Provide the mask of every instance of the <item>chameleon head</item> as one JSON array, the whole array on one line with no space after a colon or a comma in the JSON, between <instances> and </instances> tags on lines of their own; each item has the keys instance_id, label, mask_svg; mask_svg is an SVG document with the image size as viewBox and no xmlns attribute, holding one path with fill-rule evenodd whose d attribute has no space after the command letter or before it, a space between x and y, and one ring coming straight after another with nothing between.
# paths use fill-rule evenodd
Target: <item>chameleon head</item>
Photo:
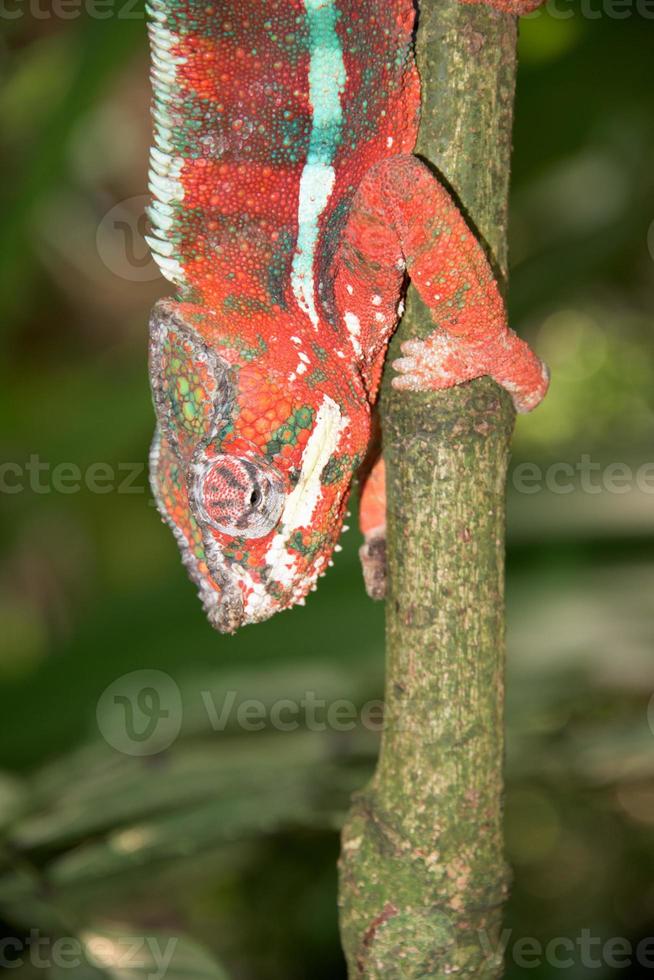
<instances>
[{"instance_id":1,"label":"chameleon head","mask_svg":"<svg viewBox=\"0 0 654 980\"><path fill-rule=\"evenodd\" d=\"M192 306L165 301L156 306L151 319L150 374L158 424L151 455L151 479L159 510L174 532L190 575L197 585L210 622L221 632L234 632L239 626L264 620L276 612L302 602L328 564L340 536L351 480L367 444L369 423L366 400L342 395L342 371L321 370L319 385L292 370L299 364L297 342L286 349L276 344L269 362L265 343L256 356L220 333L211 316Z\"/></svg>"}]
</instances>

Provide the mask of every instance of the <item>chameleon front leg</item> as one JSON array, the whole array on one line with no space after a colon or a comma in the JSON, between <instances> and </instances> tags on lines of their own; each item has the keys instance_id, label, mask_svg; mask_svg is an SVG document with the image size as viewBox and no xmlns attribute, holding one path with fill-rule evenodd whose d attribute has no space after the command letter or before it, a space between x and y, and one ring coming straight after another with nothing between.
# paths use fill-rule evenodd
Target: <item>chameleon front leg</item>
<instances>
[{"instance_id":1,"label":"chameleon front leg","mask_svg":"<svg viewBox=\"0 0 654 980\"><path fill-rule=\"evenodd\" d=\"M487 374L508 390L518 412L530 412L544 398L548 385L548 370L525 343L508 327L505 307L492 269L483 250L447 190L421 161L405 154L382 162L365 177L355 199L341 254L364 255L378 278L395 277L398 266L404 267L431 314L436 329L424 340L406 341L401 348L405 356L391 365L399 374L392 382L397 389L437 391Z\"/></svg>"},{"instance_id":2,"label":"chameleon front leg","mask_svg":"<svg viewBox=\"0 0 654 980\"><path fill-rule=\"evenodd\" d=\"M396 388L408 390L439 390L488 374L509 391L518 412L529 412L543 399L548 387L548 370L530 349L508 326L505 308L491 267L482 248L447 191L425 165L412 156L399 156L382 162L366 176L355 198L338 257L335 282L337 304L346 324L356 322L356 352L362 357L362 374L368 372L371 391L375 395L382 358L378 350L387 344L396 317L389 322L389 310L395 309L405 270L430 310L436 329L424 340L407 341L401 346L404 356L391 364L398 373L392 382ZM383 537L383 469L381 465L369 475L363 491L361 520L366 542L362 555L366 580L378 594L379 571L366 566L382 558L379 542Z\"/></svg>"}]
</instances>

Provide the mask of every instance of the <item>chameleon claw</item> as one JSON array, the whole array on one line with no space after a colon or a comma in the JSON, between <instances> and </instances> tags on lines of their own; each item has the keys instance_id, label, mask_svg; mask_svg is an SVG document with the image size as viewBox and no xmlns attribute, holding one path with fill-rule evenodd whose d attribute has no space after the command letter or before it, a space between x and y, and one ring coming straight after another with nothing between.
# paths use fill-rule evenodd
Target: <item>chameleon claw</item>
<instances>
[{"instance_id":1,"label":"chameleon claw","mask_svg":"<svg viewBox=\"0 0 654 980\"><path fill-rule=\"evenodd\" d=\"M407 355L419 355L424 345L422 341L418 340L409 340L401 343L400 348L403 353Z\"/></svg>"},{"instance_id":2,"label":"chameleon claw","mask_svg":"<svg viewBox=\"0 0 654 980\"><path fill-rule=\"evenodd\" d=\"M403 374L406 374L415 372L417 367L417 362L415 358L411 357L403 357L392 362L392 366L394 370Z\"/></svg>"},{"instance_id":3,"label":"chameleon claw","mask_svg":"<svg viewBox=\"0 0 654 980\"><path fill-rule=\"evenodd\" d=\"M406 374L392 379L391 384L394 389L399 390L415 390L419 385L414 377L414 376Z\"/></svg>"}]
</instances>

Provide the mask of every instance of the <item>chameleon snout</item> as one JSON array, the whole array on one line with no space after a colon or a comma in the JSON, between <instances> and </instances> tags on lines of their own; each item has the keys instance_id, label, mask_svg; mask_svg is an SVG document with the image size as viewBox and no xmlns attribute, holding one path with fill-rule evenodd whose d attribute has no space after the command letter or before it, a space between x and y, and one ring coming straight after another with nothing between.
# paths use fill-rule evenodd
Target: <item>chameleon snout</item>
<instances>
[{"instance_id":1,"label":"chameleon snout","mask_svg":"<svg viewBox=\"0 0 654 980\"><path fill-rule=\"evenodd\" d=\"M205 610L209 621L213 628L222 633L234 634L244 623L245 615L243 600L239 591L224 591L217 602L205 603Z\"/></svg>"}]
</instances>

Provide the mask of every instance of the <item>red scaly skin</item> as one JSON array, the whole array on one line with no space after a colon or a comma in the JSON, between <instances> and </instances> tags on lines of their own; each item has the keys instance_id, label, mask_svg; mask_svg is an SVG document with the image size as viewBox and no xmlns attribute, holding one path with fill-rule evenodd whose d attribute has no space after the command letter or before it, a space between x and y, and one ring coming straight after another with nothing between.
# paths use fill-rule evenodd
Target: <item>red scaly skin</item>
<instances>
[{"instance_id":1,"label":"red scaly skin","mask_svg":"<svg viewBox=\"0 0 654 980\"><path fill-rule=\"evenodd\" d=\"M417 390L445 388L488 373L509 390L519 411L530 411L544 396L547 384L544 366L508 328L504 308L486 256L442 185L411 153L417 136L420 90L413 52L414 8L412 0L230 0L210 5L193 0L151 0L155 135L152 163L151 246L164 274L179 287L178 298L155 306L151 321L150 368L158 424L151 459L152 483L160 510L174 532L212 624L225 633L303 601L329 563L340 534L352 479L370 453L373 411L387 347L398 320L408 276L432 312L436 330L425 340L405 344L393 384ZM363 493L361 522L368 542L382 538L385 508L383 470L380 463L369 471ZM512 0L494 5L514 13L533 7Z\"/></svg>"}]
</instances>

